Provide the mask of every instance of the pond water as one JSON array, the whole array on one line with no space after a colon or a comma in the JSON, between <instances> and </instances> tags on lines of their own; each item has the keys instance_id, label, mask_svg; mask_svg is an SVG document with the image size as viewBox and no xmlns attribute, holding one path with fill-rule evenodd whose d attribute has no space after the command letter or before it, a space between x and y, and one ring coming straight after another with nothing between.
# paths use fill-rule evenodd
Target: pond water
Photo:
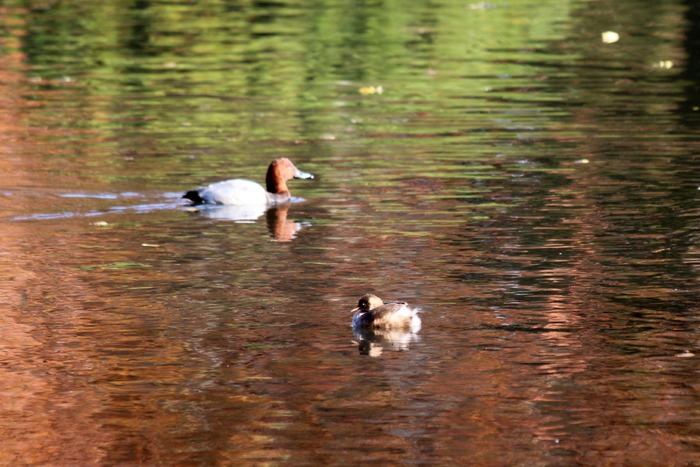
<instances>
[{"instance_id":1,"label":"pond water","mask_svg":"<svg viewBox=\"0 0 700 467\"><path fill-rule=\"evenodd\" d=\"M400 465L682 465L700 463L700 61L700 8L691 2L622 0L468 1L295 1L258 2L159 0L89 2L16 0L0 8L0 252L0 436L1 465ZM188 189L235 176L262 182L268 163L286 156L317 179L290 181L294 202L243 221L223 210L191 210L179 197ZM354 336L350 311L367 291L422 308L421 332Z\"/></svg>"}]
</instances>

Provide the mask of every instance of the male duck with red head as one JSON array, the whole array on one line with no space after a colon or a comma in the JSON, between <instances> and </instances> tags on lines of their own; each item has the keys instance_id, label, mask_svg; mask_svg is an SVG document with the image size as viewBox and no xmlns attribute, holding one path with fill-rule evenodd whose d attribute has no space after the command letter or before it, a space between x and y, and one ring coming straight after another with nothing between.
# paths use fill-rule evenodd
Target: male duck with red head
<instances>
[{"instance_id":1,"label":"male duck with red head","mask_svg":"<svg viewBox=\"0 0 700 467\"><path fill-rule=\"evenodd\" d=\"M272 206L288 202L292 198L286 182L291 179L313 179L314 175L300 171L288 158L279 158L272 161L268 168L266 178L266 188L255 182L243 179L232 179L212 184L206 187L189 191L182 197L190 200L194 204L205 204L239 206L246 205L263 205Z\"/></svg>"}]
</instances>

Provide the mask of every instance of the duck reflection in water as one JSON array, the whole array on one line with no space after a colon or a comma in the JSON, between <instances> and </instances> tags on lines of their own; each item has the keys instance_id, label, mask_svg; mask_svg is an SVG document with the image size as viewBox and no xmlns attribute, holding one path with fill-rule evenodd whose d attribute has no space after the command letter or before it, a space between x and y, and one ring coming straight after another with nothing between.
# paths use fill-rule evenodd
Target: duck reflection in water
<instances>
[{"instance_id":1,"label":"duck reflection in water","mask_svg":"<svg viewBox=\"0 0 700 467\"><path fill-rule=\"evenodd\" d=\"M395 351L404 351L409 350L409 345L413 342L420 342L420 337L416 333L405 330L369 329L371 328L360 329L354 328L355 343L358 345L359 354L376 358L382 355L385 349Z\"/></svg>"},{"instance_id":2,"label":"duck reflection in water","mask_svg":"<svg viewBox=\"0 0 700 467\"><path fill-rule=\"evenodd\" d=\"M289 205L283 205L269 209L266 214L268 230L273 238L280 242L287 242L295 239L297 234L302 228L311 224L307 222L288 220L287 217L289 209Z\"/></svg>"},{"instance_id":3,"label":"duck reflection in water","mask_svg":"<svg viewBox=\"0 0 700 467\"><path fill-rule=\"evenodd\" d=\"M290 204L284 204L268 208L263 208L258 211L252 206L214 206L203 208L196 210L199 214L212 219L225 220L231 220L240 223L254 223L264 213L267 225L270 235L276 240L280 242L287 242L295 239L298 232L303 228L312 224L305 222L288 220L288 216Z\"/></svg>"},{"instance_id":4,"label":"duck reflection in water","mask_svg":"<svg viewBox=\"0 0 700 467\"><path fill-rule=\"evenodd\" d=\"M408 350L410 342L420 341L417 333L421 328L421 321L418 315L420 309L410 307L407 302L397 301L384 303L381 298L372 294L367 294L360 298L357 308L351 310L354 314L352 320L353 331L361 354L376 357L380 356L385 348L396 350Z\"/></svg>"}]
</instances>

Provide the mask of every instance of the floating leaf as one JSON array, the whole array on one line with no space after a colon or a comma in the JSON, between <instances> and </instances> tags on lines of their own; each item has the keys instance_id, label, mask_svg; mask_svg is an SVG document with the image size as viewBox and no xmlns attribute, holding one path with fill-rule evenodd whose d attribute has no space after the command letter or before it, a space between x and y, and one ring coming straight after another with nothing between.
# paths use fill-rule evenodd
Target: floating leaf
<instances>
[{"instance_id":1,"label":"floating leaf","mask_svg":"<svg viewBox=\"0 0 700 467\"><path fill-rule=\"evenodd\" d=\"M383 94L383 88L380 84L380 86L371 86L361 87L358 92L362 95L364 95L379 94L379 95Z\"/></svg>"}]
</instances>

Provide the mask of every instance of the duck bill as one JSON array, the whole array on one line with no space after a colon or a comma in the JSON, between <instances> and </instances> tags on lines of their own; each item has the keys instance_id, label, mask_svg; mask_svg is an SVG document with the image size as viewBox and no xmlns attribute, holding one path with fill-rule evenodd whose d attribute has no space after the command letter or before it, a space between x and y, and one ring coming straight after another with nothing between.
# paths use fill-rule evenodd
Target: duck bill
<instances>
[{"instance_id":1,"label":"duck bill","mask_svg":"<svg viewBox=\"0 0 700 467\"><path fill-rule=\"evenodd\" d=\"M360 309L360 307L358 307L354 308L352 311L351 309L351 313L354 313L359 311Z\"/></svg>"},{"instance_id":2,"label":"duck bill","mask_svg":"<svg viewBox=\"0 0 700 467\"><path fill-rule=\"evenodd\" d=\"M307 173L295 168L294 178L297 179L314 179L314 175L310 173Z\"/></svg>"}]
</instances>

